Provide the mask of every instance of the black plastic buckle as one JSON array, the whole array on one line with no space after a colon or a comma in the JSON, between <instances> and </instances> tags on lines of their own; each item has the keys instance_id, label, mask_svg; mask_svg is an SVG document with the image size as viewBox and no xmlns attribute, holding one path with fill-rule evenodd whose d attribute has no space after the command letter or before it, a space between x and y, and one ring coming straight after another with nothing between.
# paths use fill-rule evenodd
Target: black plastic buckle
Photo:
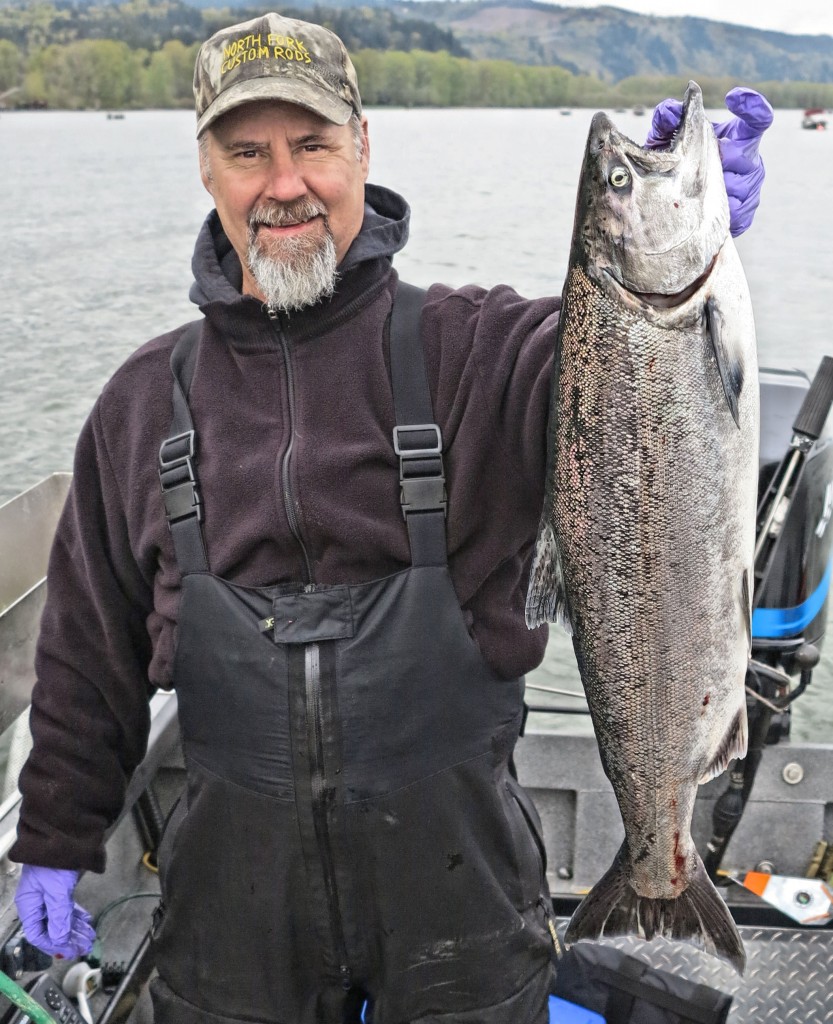
<instances>
[{"instance_id":1,"label":"black plastic buckle","mask_svg":"<svg viewBox=\"0 0 833 1024\"><path fill-rule=\"evenodd\" d=\"M447 498L444 475L425 477L400 478L401 491L400 498L403 516L407 520L408 513L414 513L434 511L442 511L443 515L447 515Z\"/></svg>"},{"instance_id":2,"label":"black plastic buckle","mask_svg":"<svg viewBox=\"0 0 833 1024\"><path fill-rule=\"evenodd\" d=\"M442 438L439 426L435 424L416 424L395 427L393 431L394 450L400 459L400 499L403 516L407 520L408 514L435 511L442 511L443 515L447 515L447 499L442 452ZM437 442L429 447L408 447L408 436L428 432L433 432Z\"/></svg>"},{"instance_id":3,"label":"black plastic buckle","mask_svg":"<svg viewBox=\"0 0 833 1024\"><path fill-rule=\"evenodd\" d=\"M417 424L413 425L396 426L393 430L393 440L395 453L401 458L420 458L430 456L442 456L442 438L440 429L437 424ZM400 439L403 435L418 433L432 430L436 437L436 444L429 448L409 448L401 444Z\"/></svg>"},{"instance_id":4,"label":"black plastic buckle","mask_svg":"<svg viewBox=\"0 0 833 1024\"><path fill-rule=\"evenodd\" d=\"M195 454L195 433L193 429L162 441L159 451L159 459L160 473L174 468L192 460ZM166 452L176 446L181 446L171 453L170 457L166 457ZM179 451L184 442L185 450Z\"/></svg>"},{"instance_id":5,"label":"black plastic buckle","mask_svg":"<svg viewBox=\"0 0 833 1024\"><path fill-rule=\"evenodd\" d=\"M202 508L195 477L193 463L195 452L195 432L191 430L165 440L159 448L159 473L167 519L169 525L185 518L196 516L198 521L202 521Z\"/></svg>"}]
</instances>

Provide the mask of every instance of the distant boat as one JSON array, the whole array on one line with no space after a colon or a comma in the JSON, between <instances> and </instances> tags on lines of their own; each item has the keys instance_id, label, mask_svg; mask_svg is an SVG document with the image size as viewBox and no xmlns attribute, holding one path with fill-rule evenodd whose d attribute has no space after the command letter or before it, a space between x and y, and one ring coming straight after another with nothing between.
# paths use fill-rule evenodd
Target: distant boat
<instances>
[{"instance_id":1,"label":"distant boat","mask_svg":"<svg viewBox=\"0 0 833 1024\"><path fill-rule=\"evenodd\" d=\"M804 111L801 127L808 130L825 130L827 126L827 121L823 116L826 111L822 108L809 108Z\"/></svg>"},{"instance_id":2,"label":"distant boat","mask_svg":"<svg viewBox=\"0 0 833 1024\"><path fill-rule=\"evenodd\" d=\"M120 120L125 118L124 113L116 112L108 112L106 116L108 120Z\"/></svg>"},{"instance_id":3,"label":"distant boat","mask_svg":"<svg viewBox=\"0 0 833 1024\"><path fill-rule=\"evenodd\" d=\"M561 109L560 111L561 115L568 116L566 115L571 115L572 111L569 109Z\"/></svg>"},{"instance_id":4,"label":"distant boat","mask_svg":"<svg viewBox=\"0 0 833 1024\"><path fill-rule=\"evenodd\" d=\"M633 108L633 114L638 116L642 116L645 114L645 110L644 106L638 105Z\"/></svg>"}]
</instances>

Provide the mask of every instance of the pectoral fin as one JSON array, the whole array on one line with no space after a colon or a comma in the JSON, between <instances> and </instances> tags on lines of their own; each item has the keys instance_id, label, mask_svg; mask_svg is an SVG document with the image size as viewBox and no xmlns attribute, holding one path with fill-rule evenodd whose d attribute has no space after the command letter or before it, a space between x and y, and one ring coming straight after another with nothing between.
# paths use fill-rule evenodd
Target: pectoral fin
<instances>
[{"instance_id":1,"label":"pectoral fin","mask_svg":"<svg viewBox=\"0 0 833 1024\"><path fill-rule=\"evenodd\" d=\"M714 298L710 298L705 302L704 313L705 329L711 340L725 396L735 424L739 427L739 400L744 381L744 373L742 364L733 352L726 337L724 321L719 307Z\"/></svg>"},{"instance_id":2,"label":"pectoral fin","mask_svg":"<svg viewBox=\"0 0 833 1024\"><path fill-rule=\"evenodd\" d=\"M568 633L572 635L572 627L567 606L559 550L552 526L546 520L542 520L540 527L533 560L527 597L525 614L527 626L531 629L548 622L559 622Z\"/></svg>"}]
</instances>

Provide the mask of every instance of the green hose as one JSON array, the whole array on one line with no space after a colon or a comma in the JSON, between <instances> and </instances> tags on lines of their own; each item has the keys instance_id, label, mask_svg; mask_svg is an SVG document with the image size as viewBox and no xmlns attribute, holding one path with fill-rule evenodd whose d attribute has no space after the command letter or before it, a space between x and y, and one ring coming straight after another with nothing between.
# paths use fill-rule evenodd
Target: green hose
<instances>
[{"instance_id":1,"label":"green hose","mask_svg":"<svg viewBox=\"0 0 833 1024\"><path fill-rule=\"evenodd\" d=\"M6 974L0 970L0 992L4 995L15 1005L23 1010L33 1024L56 1024L54 1018L39 1004L33 999L14 981Z\"/></svg>"}]
</instances>

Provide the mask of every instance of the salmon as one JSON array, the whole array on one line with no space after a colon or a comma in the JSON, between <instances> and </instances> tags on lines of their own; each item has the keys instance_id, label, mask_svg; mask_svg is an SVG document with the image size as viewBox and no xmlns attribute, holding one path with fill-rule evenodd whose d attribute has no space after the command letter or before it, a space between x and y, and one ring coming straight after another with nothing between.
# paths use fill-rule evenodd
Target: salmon
<instances>
[{"instance_id":1,"label":"salmon","mask_svg":"<svg viewBox=\"0 0 833 1024\"><path fill-rule=\"evenodd\" d=\"M546 493L525 608L529 628L559 620L571 634L604 768L621 811L626 837L611 867L578 906L567 929L566 942L623 934L690 940L744 971L745 950L728 908L709 878L690 834L696 789L746 753L747 727L744 683L751 645L751 602L758 463L759 399L754 322L746 279L729 230L729 213L718 146L696 83L688 84L681 125L668 150L647 150L621 134L602 112L592 119L578 189L574 230L556 346L548 440Z\"/></svg>"}]
</instances>

